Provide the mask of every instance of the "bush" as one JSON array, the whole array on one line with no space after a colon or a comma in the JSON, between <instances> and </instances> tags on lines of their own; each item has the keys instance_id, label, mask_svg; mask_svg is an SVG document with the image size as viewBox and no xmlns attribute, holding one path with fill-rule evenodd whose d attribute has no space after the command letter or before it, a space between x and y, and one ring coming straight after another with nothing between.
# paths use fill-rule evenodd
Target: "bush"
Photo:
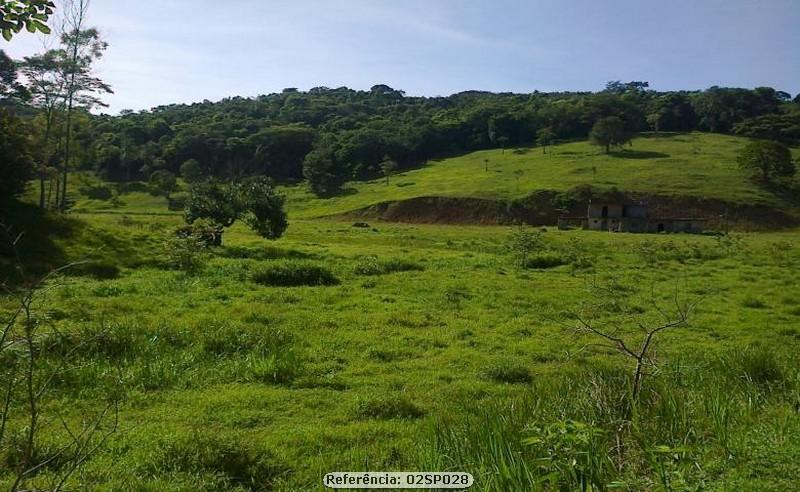
<instances>
[{"instance_id":1,"label":"bush","mask_svg":"<svg viewBox=\"0 0 800 492\"><path fill-rule=\"evenodd\" d=\"M553 268L559 266L569 263L567 259L556 253L550 252L541 252L528 257L527 257L522 265L524 268L541 269Z\"/></svg>"},{"instance_id":2,"label":"bush","mask_svg":"<svg viewBox=\"0 0 800 492\"><path fill-rule=\"evenodd\" d=\"M253 280L259 284L269 286L325 286L336 285L340 283L339 279L329 270L316 264L300 261L282 261L269 266L253 275Z\"/></svg>"},{"instance_id":3,"label":"bush","mask_svg":"<svg viewBox=\"0 0 800 492\"><path fill-rule=\"evenodd\" d=\"M189 272L197 271L204 263L206 256L207 243L199 236L193 234L186 236L178 236L167 239L163 244L163 249L161 257L162 263L169 268Z\"/></svg>"},{"instance_id":4,"label":"bush","mask_svg":"<svg viewBox=\"0 0 800 492\"><path fill-rule=\"evenodd\" d=\"M362 256L354 270L357 275L382 275L396 272L417 271L423 271L424 267L414 262L406 260L400 259L379 260L376 256Z\"/></svg>"},{"instance_id":5,"label":"bush","mask_svg":"<svg viewBox=\"0 0 800 492\"><path fill-rule=\"evenodd\" d=\"M361 399L357 401L354 412L358 418L387 420L392 419L415 419L424 416L424 411L405 396L380 396L366 399Z\"/></svg>"}]
</instances>

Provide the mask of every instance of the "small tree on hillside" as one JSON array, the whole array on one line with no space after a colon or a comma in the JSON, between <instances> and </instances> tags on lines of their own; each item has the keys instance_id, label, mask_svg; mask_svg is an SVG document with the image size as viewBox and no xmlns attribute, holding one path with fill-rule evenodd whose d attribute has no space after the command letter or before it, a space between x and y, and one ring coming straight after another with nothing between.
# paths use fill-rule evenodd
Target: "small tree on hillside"
<instances>
[{"instance_id":1,"label":"small tree on hillside","mask_svg":"<svg viewBox=\"0 0 800 492\"><path fill-rule=\"evenodd\" d=\"M312 192L318 196L329 196L334 194L340 190L345 181L344 176L340 175L335 172L335 165L332 153L328 148L319 148L311 151L305 158L303 164L303 175L307 179Z\"/></svg>"},{"instance_id":2,"label":"small tree on hillside","mask_svg":"<svg viewBox=\"0 0 800 492\"><path fill-rule=\"evenodd\" d=\"M396 162L387 156L386 155L380 165L381 170L385 177L387 187L389 184L389 179L392 174L397 170L398 166Z\"/></svg>"},{"instance_id":3,"label":"small tree on hillside","mask_svg":"<svg viewBox=\"0 0 800 492\"><path fill-rule=\"evenodd\" d=\"M515 174L516 182L516 190L519 191L520 186L520 180L521 178L524 174L524 170L520 169L513 171L514 176Z\"/></svg>"},{"instance_id":4,"label":"small tree on hillside","mask_svg":"<svg viewBox=\"0 0 800 492\"><path fill-rule=\"evenodd\" d=\"M620 146L631 141L632 135L630 132L626 131L624 123L620 118L613 116L598 120L591 129L590 136L591 143L605 148L605 153L609 154L611 145Z\"/></svg>"},{"instance_id":5,"label":"small tree on hillside","mask_svg":"<svg viewBox=\"0 0 800 492\"><path fill-rule=\"evenodd\" d=\"M546 127L537 131L537 139L536 141L538 146L542 147L543 153L546 154L547 152L547 147L552 145L555 138L555 134L550 127Z\"/></svg>"},{"instance_id":6,"label":"small tree on hillside","mask_svg":"<svg viewBox=\"0 0 800 492\"><path fill-rule=\"evenodd\" d=\"M789 148L780 143L772 141L755 141L748 143L738 156L738 162L741 168L750 171L764 181L768 181L775 178L784 177L792 177L796 172L796 168Z\"/></svg>"}]
</instances>

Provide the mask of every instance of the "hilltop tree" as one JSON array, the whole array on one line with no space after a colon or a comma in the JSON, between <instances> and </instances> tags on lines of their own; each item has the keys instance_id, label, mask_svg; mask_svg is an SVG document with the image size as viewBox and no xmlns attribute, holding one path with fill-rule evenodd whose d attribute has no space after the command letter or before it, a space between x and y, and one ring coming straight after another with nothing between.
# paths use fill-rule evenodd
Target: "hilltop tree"
<instances>
[{"instance_id":1,"label":"hilltop tree","mask_svg":"<svg viewBox=\"0 0 800 492\"><path fill-rule=\"evenodd\" d=\"M389 184L389 179L392 174L396 171L398 167L397 162L393 160L386 155L380 165L381 170L385 177L387 187Z\"/></svg>"},{"instance_id":2,"label":"hilltop tree","mask_svg":"<svg viewBox=\"0 0 800 492\"><path fill-rule=\"evenodd\" d=\"M606 148L604 153L609 154L611 145L623 145L632 139L632 135L625 128L624 122L619 118L614 116L599 119L594 125L590 133L590 140L592 144Z\"/></svg>"},{"instance_id":3,"label":"hilltop tree","mask_svg":"<svg viewBox=\"0 0 800 492\"><path fill-rule=\"evenodd\" d=\"M545 155L546 153L547 147L552 145L555 135L551 127L546 127L537 131L537 140L536 138L537 145L541 146Z\"/></svg>"},{"instance_id":4,"label":"hilltop tree","mask_svg":"<svg viewBox=\"0 0 800 492\"><path fill-rule=\"evenodd\" d=\"M755 141L746 145L740 153L738 157L738 162L741 168L751 171L762 180L767 181L781 177L792 177L796 172L796 168L789 148L780 143L772 141Z\"/></svg>"},{"instance_id":5,"label":"hilltop tree","mask_svg":"<svg viewBox=\"0 0 800 492\"><path fill-rule=\"evenodd\" d=\"M24 28L31 33L41 32L48 35L52 30L46 24L53 13L56 5L51 1L47 0L0 0L0 30L4 39L10 42L14 34L18 33Z\"/></svg>"}]
</instances>

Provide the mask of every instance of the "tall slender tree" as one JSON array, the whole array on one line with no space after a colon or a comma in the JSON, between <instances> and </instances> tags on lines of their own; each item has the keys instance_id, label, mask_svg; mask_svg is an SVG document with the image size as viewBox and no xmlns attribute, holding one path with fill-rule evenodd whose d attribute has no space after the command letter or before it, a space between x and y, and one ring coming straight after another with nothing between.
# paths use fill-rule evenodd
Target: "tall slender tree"
<instances>
[{"instance_id":1,"label":"tall slender tree","mask_svg":"<svg viewBox=\"0 0 800 492\"><path fill-rule=\"evenodd\" d=\"M64 150L62 168L61 193L59 208L63 212L66 208L66 198L68 175L72 154L74 111L78 109L89 110L96 106L106 106L99 97L104 93L113 93L110 86L94 75L93 66L96 61L101 58L108 45L102 39L98 30L94 28L84 28L90 3L90 0L68 0L64 7L64 25L61 36L61 41L65 55L63 62L64 94L66 115L64 141Z\"/></svg>"},{"instance_id":2,"label":"tall slender tree","mask_svg":"<svg viewBox=\"0 0 800 492\"><path fill-rule=\"evenodd\" d=\"M41 208L46 208L46 182L51 175L50 170L58 164L53 161L58 158L54 143L55 129L58 115L62 112L64 104L64 79L61 75L61 68L65 53L61 50L49 50L42 54L24 58L20 70L28 81L31 98L30 103L40 111L40 115L42 127L38 140L38 160L37 171L40 187L39 203Z\"/></svg>"}]
</instances>

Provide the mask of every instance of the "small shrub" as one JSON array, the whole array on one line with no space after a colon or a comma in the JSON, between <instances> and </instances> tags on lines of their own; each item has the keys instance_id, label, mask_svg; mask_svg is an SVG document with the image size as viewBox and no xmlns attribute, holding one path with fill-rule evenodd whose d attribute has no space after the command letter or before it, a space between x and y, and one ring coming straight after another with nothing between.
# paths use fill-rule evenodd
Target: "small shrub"
<instances>
[{"instance_id":1,"label":"small shrub","mask_svg":"<svg viewBox=\"0 0 800 492\"><path fill-rule=\"evenodd\" d=\"M253 275L253 279L256 283L267 286L327 286L336 285L340 283L339 279L329 270L316 264L300 261L282 261L269 266L257 272Z\"/></svg>"},{"instance_id":2,"label":"small shrub","mask_svg":"<svg viewBox=\"0 0 800 492\"><path fill-rule=\"evenodd\" d=\"M170 238L163 243L163 249L161 257L162 263L169 268L189 272L194 272L200 269L204 262L206 255L206 243L196 236L191 235L186 237L174 237Z\"/></svg>"},{"instance_id":3,"label":"small shrub","mask_svg":"<svg viewBox=\"0 0 800 492\"><path fill-rule=\"evenodd\" d=\"M491 379L497 382L510 383L528 383L532 381L532 377L528 368L522 365L516 363L504 361L491 366L486 369L486 376Z\"/></svg>"},{"instance_id":4,"label":"small shrub","mask_svg":"<svg viewBox=\"0 0 800 492\"><path fill-rule=\"evenodd\" d=\"M380 396L357 400L354 412L358 418L367 419L380 419L384 420L397 419L414 419L422 417L425 412L405 396Z\"/></svg>"},{"instance_id":5,"label":"small shrub","mask_svg":"<svg viewBox=\"0 0 800 492\"><path fill-rule=\"evenodd\" d=\"M506 246L508 250L515 258L520 265L524 267L529 257L536 252L540 251L545 247L543 233L527 226L521 226L512 230L507 242Z\"/></svg>"},{"instance_id":6,"label":"small shrub","mask_svg":"<svg viewBox=\"0 0 800 492\"><path fill-rule=\"evenodd\" d=\"M540 252L526 258L522 264L523 268L536 269L545 269L557 267L568 263L567 259L556 253L550 252Z\"/></svg>"}]
</instances>

